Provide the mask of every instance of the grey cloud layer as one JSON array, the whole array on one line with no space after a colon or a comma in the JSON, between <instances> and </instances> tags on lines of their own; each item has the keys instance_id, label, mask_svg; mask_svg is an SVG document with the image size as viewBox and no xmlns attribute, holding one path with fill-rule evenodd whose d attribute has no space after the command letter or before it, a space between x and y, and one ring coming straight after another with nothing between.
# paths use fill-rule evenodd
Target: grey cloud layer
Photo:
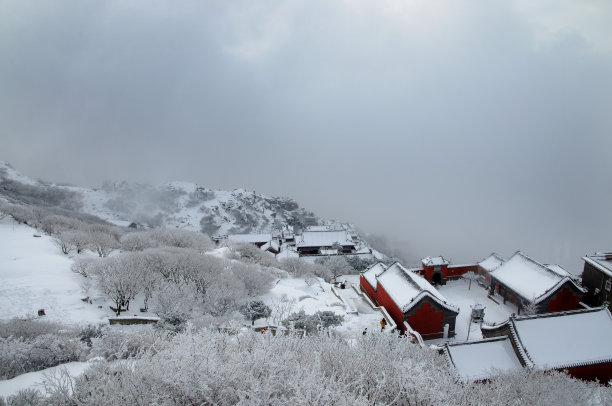
<instances>
[{"instance_id":1,"label":"grey cloud layer","mask_svg":"<svg viewBox=\"0 0 612 406\"><path fill-rule=\"evenodd\" d=\"M574 10L580 25L561 13L566 3L547 2L548 8L527 7L528 2L376 2L194 2L135 1L83 2L6 2L0 4L0 135L3 145L1 157L29 175L93 186L108 178L148 181L189 180L211 187L245 187L276 195L288 195L323 216L347 219L398 242L410 258L441 253L459 261L473 260L495 249L506 255L519 248L542 260L578 266L577 256L596 249L611 249L612 145L612 45L609 49L600 22L612 14L607 2L589 2L600 11L595 20Z\"/></svg>"}]
</instances>

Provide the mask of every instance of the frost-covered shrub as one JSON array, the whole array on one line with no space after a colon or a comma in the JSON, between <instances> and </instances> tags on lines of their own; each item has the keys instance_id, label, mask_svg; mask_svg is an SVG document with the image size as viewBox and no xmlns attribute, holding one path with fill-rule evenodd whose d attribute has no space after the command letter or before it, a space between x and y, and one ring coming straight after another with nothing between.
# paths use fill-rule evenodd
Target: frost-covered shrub
<instances>
[{"instance_id":1,"label":"frost-covered shrub","mask_svg":"<svg viewBox=\"0 0 612 406\"><path fill-rule=\"evenodd\" d=\"M21 389L14 395L7 397L7 406L36 406L45 404L44 399L39 390L33 389Z\"/></svg>"},{"instance_id":2,"label":"frost-covered shrub","mask_svg":"<svg viewBox=\"0 0 612 406\"><path fill-rule=\"evenodd\" d=\"M329 257L318 258L315 263L329 269L332 275L339 275L354 272L354 270L349 264L344 256L327 256Z\"/></svg>"},{"instance_id":3,"label":"frost-covered shrub","mask_svg":"<svg viewBox=\"0 0 612 406\"><path fill-rule=\"evenodd\" d=\"M67 331L65 326L55 322L27 319L19 319L15 318L7 321L0 321L0 338L21 338L27 340L29 340L41 335L57 333L59 330Z\"/></svg>"},{"instance_id":4,"label":"frost-covered shrub","mask_svg":"<svg viewBox=\"0 0 612 406\"><path fill-rule=\"evenodd\" d=\"M205 252L214 248L214 244L210 238L204 234L186 230L176 229L160 229L132 232L124 235L121 239L122 248L129 251L141 251L148 248L165 247L188 248L200 252Z\"/></svg>"},{"instance_id":5,"label":"frost-covered shrub","mask_svg":"<svg viewBox=\"0 0 612 406\"><path fill-rule=\"evenodd\" d=\"M62 232L70 230L75 230L82 229L86 228L86 224L77 219L60 215L49 215L42 218L40 222L40 226L42 230L50 235L58 235Z\"/></svg>"},{"instance_id":6,"label":"frost-covered shrub","mask_svg":"<svg viewBox=\"0 0 612 406\"><path fill-rule=\"evenodd\" d=\"M2 202L0 202L0 211L9 214L18 224L24 224L35 225L35 216L32 207Z\"/></svg>"},{"instance_id":7,"label":"frost-covered shrub","mask_svg":"<svg viewBox=\"0 0 612 406\"><path fill-rule=\"evenodd\" d=\"M263 251L255 245L247 243L236 243L231 245L230 252L230 258L237 259L247 262L262 265L268 267L277 267L278 263L272 254L266 251Z\"/></svg>"},{"instance_id":8,"label":"frost-covered shrub","mask_svg":"<svg viewBox=\"0 0 612 406\"><path fill-rule=\"evenodd\" d=\"M361 258L357 256L346 256L345 258L350 267L356 272L362 272L372 265L378 262L378 260L374 258L370 259Z\"/></svg>"},{"instance_id":9,"label":"frost-covered shrub","mask_svg":"<svg viewBox=\"0 0 612 406\"><path fill-rule=\"evenodd\" d=\"M203 252L208 251L214 248L214 244L210 238L204 234L186 230L176 229L156 229L149 232L153 239L158 242L159 246L175 247L180 248L189 248L199 252Z\"/></svg>"},{"instance_id":10,"label":"frost-covered shrub","mask_svg":"<svg viewBox=\"0 0 612 406\"><path fill-rule=\"evenodd\" d=\"M286 326L301 330L304 330L308 333L313 333L319 331L319 329L323 329L339 325L344 321L344 316L335 314L334 312L328 311L319 311L312 315L307 315L303 309L298 312L292 314L282 323Z\"/></svg>"},{"instance_id":11,"label":"frost-covered shrub","mask_svg":"<svg viewBox=\"0 0 612 406\"><path fill-rule=\"evenodd\" d=\"M280 268L287 271L291 275L296 277L300 277L308 275L312 275L326 279L330 279L333 275L330 269L318 264L312 264L303 260L299 258L287 258L280 261Z\"/></svg>"},{"instance_id":12,"label":"frost-covered shrub","mask_svg":"<svg viewBox=\"0 0 612 406\"><path fill-rule=\"evenodd\" d=\"M154 294L151 306L151 310L156 313L159 317L158 327L174 332L178 332L183 331L188 320L193 317L194 310L202 304L202 298L193 284L184 282L179 284L164 282Z\"/></svg>"},{"instance_id":13,"label":"frost-covered shrub","mask_svg":"<svg viewBox=\"0 0 612 406\"><path fill-rule=\"evenodd\" d=\"M525 370L491 379L489 383L465 384L459 381L446 365L444 358L435 351L421 348L405 339L386 334L370 334L348 342L334 336L316 335L304 337L249 333L230 336L206 330L179 334L157 352L152 351L130 362L96 363L74 381L74 391L64 403L81 405L120 404L212 404L216 405L255 404L277 405L294 404L379 405L521 405L525 404L550 405L611 405L611 388L572 379L564 374Z\"/></svg>"},{"instance_id":14,"label":"frost-covered shrub","mask_svg":"<svg viewBox=\"0 0 612 406\"><path fill-rule=\"evenodd\" d=\"M120 242L122 249L129 251L142 251L148 248L154 248L159 246L159 244L149 233L140 231L133 232L127 233L121 237Z\"/></svg>"},{"instance_id":15,"label":"frost-covered shrub","mask_svg":"<svg viewBox=\"0 0 612 406\"><path fill-rule=\"evenodd\" d=\"M269 317L271 314L271 308L266 305L261 301L252 301L244 304L240 309L240 313L246 317L251 323L253 325L256 319Z\"/></svg>"},{"instance_id":16,"label":"frost-covered shrub","mask_svg":"<svg viewBox=\"0 0 612 406\"><path fill-rule=\"evenodd\" d=\"M165 333L156 330L151 325L127 329L107 327L101 337L91 337L92 346L91 357L101 357L109 361L121 359L136 358L148 351L155 353L159 348L163 348Z\"/></svg>"},{"instance_id":17,"label":"frost-covered shrub","mask_svg":"<svg viewBox=\"0 0 612 406\"><path fill-rule=\"evenodd\" d=\"M26 340L22 338L4 338L0 339L0 377L3 379L9 379L20 374L40 370L68 362L81 360L85 353L85 349L78 339L56 334L42 334L30 340Z\"/></svg>"},{"instance_id":18,"label":"frost-covered shrub","mask_svg":"<svg viewBox=\"0 0 612 406\"><path fill-rule=\"evenodd\" d=\"M88 347L92 347L92 338L97 338L102 336L104 332L101 325L89 325L81 329L79 336L80 341L87 345Z\"/></svg>"},{"instance_id":19,"label":"frost-covered shrub","mask_svg":"<svg viewBox=\"0 0 612 406\"><path fill-rule=\"evenodd\" d=\"M274 278L269 270L260 268L262 266L240 263L230 263L231 277L237 278L243 282L246 290L246 295L249 297L253 297L258 296L268 291L271 287Z\"/></svg>"}]
</instances>

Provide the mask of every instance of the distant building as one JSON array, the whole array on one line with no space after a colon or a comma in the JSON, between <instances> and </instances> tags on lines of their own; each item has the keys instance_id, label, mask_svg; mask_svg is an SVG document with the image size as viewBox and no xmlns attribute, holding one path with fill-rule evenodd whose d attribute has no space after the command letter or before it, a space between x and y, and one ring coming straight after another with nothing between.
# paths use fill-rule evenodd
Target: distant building
<instances>
[{"instance_id":1,"label":"distant building","mask_svg":"<svg viewBox=\"0 0 612 406\"><path fill-rule=\"evenodd\" d=\"M612 253L603 253L582 257L585 262L582 277L582 284L589 291L585 297L585 301L588 305L595 306L600 306L607 302L608 304L612 303Z\"/></svg>"},{"instance_id":2,"label":"distant building","mask_svg":"<svg viewBox=\"0 0 612 406\"><path fill-rule=\"evenodd\" d=\"M355 252L356 245L349 233L345 230L334 231L317 229L315 230L310 229L302 232L301 236L296 236L296 247L300 256L313 255L351 254Z\"/></svg>"},{"instance_id":3,"label":"distant building","mask_svg":"<svg viewBox=\"0 0 612 406\"><path fill-rule=\"evenodd\" d=\"M516 305L518 314L527 306L535 306L536 313L544 313L564 311L578 309L583 296L587 291L575 282L575 277L567 271L558 265L547 265L541 264L519 251L506 261L498 265L496 259L491 256L479 264L479 269L485 273L485 277L489 284L490 295L499 296L504 302L509 301Z\"/></svg>"},{"instance_id":4,"label":"distant building","mask_svg":"<svg viewBox=\"0 0 612 406\"><path fill-rule=\"evenodd\" d=\"M269 233L262 233L260 234L231 234L227 236L228 240L235 243L248 243L253 244L259 247L261 247L266 244L272 241L272 235Z\"/></svg>"},{"instance_id":5,"label":"distant building","mask_svg":"<svg viewBox=\"0 0 612 406\"><path fill-rule=\"evenodd\" d=\"M369 267L360 277L360 286L373 301L386 309L401 331L414 330L420 334L424 339L442 338L446 333L448 337L455 336L455 320L460 310L452 305L426 280L416 272L417 268L410 271L397 262L388 267L381 263Z\"/></svg>"},{"instance_id":6,"label":"distant building","mask_svg":"<svg viewBox=\"0 0 612 406\"><path fill-rule=\"evenodd\" d=\"M483 337L506 337L510 340L514 354L523 367L538 368L545 370L567 371L572 377L588 380L598 380L603 383L609 382L612 378L612 316L606 307L599 308L526 316L515 316L500 325L492 327L482 326ZM495 349L487 348L488 339L480 342L474 342L470 351L474 356L488 357L488 361L476 358L472 362L483 364L478 368L471 369L468 363L453 363L460 375L469 376L472 371L480 371L493 367L497 367L496 360L503 359L500 370L509 364L507 347ZM459 347L448 346L447 350L451 357ZM505 353L490 354L494 351Z\"/></svg>"},{"instance_id":7,"label":"distant building","mask_svg":"<svg viewBox=\"0 0 612 406\"><path fill-rule=\"evenodd\" d=\"M421 260L421 268L414 270L433 285L446 284L447 280L457 279L467 272L472 272L476 273L478 268L477 264L453 265L442 256L435 257L427 257Z\"/></svg>"},{"instance_id":8,"label":"distant building","mask_svg":"<svg viewBox=\"0 0 612 406\"><path fill-rule=\"evenodd\" d=\"M486 285L490 285L490 273L501 266L505 261L504 259L495 253L493 253L486 258L478 263L477 273L481 276L481 282Z\"/></svg>"}]
</instances>

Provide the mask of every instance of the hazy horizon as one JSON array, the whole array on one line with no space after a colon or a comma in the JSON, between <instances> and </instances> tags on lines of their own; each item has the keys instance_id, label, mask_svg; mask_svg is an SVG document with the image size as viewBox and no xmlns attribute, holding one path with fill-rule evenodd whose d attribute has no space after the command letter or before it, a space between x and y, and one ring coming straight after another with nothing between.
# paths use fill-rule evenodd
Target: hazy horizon
<instances>
[{"instance_id":1,"label":"hazy horizon","mask_svg":"<svg viewBox=\"0 0 612 406\"><path fill-rule=\"evenodd\" d=\"M571 272L579 272L581 255L612 249L612 157L612 3L604 0L479 2L475 1L362 1L224 2L114 1L85 3L80 1L28 2L8 0L0 4L0 158L30 177L91 187L100 186L104 180L157 183L185 180L211 188L230 189L241 187L271 196L287 196L322 217L352 222L367 232L384 236L410 259L442 254L457 263L479 260L494 251L507 256L520 249L540 262L564 264Z\"/></svg>"}]
</instances>

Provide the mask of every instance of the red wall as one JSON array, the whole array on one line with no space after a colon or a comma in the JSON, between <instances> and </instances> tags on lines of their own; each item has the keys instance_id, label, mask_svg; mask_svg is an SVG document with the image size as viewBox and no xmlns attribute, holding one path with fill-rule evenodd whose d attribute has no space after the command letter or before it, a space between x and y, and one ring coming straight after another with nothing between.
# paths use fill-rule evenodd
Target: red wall
<instances>
[{"instance_id":1,"label":"red wall","mask_svg":"<svg viewBox=\"0 0 612 406\"><path fill-rule=\"evenodd\" d=\"M422 335L424 339L433 338L434 335L442 336L443 328L442 322L443 318L443 311L436 309L429 301L422 301L416 305L416 311L405 319L411 327Z\"/></svg>"},{"instance_id":2,"label":"red wall","mask_svg":"<svg viewBox=\"0 0 612 406\"><path fill-rule=\"evenodd\" d=\"M478 271L478 265L474 264L472 265L464 265L454 266L452 265L448 266L447 273L447 278L452 279L454 278L458 278L464 274L471 271L472 272L477 273Z\"/></svg>"},{"instance_id":3,"label":"red wall","mask_svg":"<svg viewBox=\"0 0 612 406\"><path fill-rule=\"evenodd\" d=\"M603 364L598 364L579 367L571 368L567 370L570 376L580 379L593 381L598 380L602 383L606 383L612 380L612 363L605 363Z\"/></svg>"},{"instance_id":4,"label":"red wall","mask_svg":"<svg viewBox=\"0 0 612 406\"><path fill-rule=\"evenodd\" d=\"M568 285L570 285L568 282L561 287L552 297L549 301L547 308L547 312L557 312L578 309L579 305L578 304L581 299Z\"/></svg>"},{"instance_id":5,"label":"red wall","mask_svg":"<svg viewBox=\"0 0 612 406\"><path fill-rule=\"evenodd\" d=\"M479 275L484 275L487 282L487 287L489 286L491 281L491 277L489 273L483 268L479 266L477 266L477 270Z\"/></svg>"},{"instance_id":6,"label":"red wall","mask_svg":"<svg viewBox=\"0 0 612 406\"><path fill-rule=\"evenodd\" d=\"M427 281L431 282L433 274L436 272L440 272L442 276L442 280L445 281L447 278L447 265L440 266L440 269L437 271L434 270L434 267L430 266L427 266L423 265L423 273L421 273L422 277L423 275Z\"/></svg>"},{"instance_id":7,"label":"red wall","mask_svg":"<svg viewBox=\"0 0 612 406\"><path fill-rule=\"evenodd\" d=\"M378 305L376 292L370 285L364 277L363 275L360 275L360 285L361 289L365 292L372 301L374 304Z\"/></svg>"},{"instance_id":8,"label":"red wall","mask_svg":"<svg viewBox=\"0 0 612 406\"><path fill-rule=\"evenodd\" d=\"M411 327L422 335L424 339L442 337L443 333L443 311L434 307L430 302L424 299L413 308L411 310L406 318L406 320ZM404 320L404 314L393 301L381 285L377 285L377 300L379 305L384 307L393 319L401 331L405 331Z\"/></svg>"},{"instance_id":9,"label":"red wall","mask_svg":"<svg viewBox=\"0 0 612 406\"><path fill-rule=\"evenodd\" d=\"M469 265L445 265L440 267L439 271L442 276L442 280L444 281L448 279L456 279L460 277L467 272L471 271L477 273L479 268L477 264L471 264ZM432 277L435 271L434 267L423 266L423 269L418 271L418 273L431 283Z\"/></svg>"},{"instance_id":10,"label":"red wall","mask_svg":"<svg viewBox=\"0 0 612 406\"><path fill-rule=\"evenodd\" d=\"M377 295L377 301L378 305L384 307L395 322L397 326L401 331L405 331L405 327L403 324L403 313L390 297L388 294L380 284L378 284L376 293Z\"/></svg>"}]
</instances>

